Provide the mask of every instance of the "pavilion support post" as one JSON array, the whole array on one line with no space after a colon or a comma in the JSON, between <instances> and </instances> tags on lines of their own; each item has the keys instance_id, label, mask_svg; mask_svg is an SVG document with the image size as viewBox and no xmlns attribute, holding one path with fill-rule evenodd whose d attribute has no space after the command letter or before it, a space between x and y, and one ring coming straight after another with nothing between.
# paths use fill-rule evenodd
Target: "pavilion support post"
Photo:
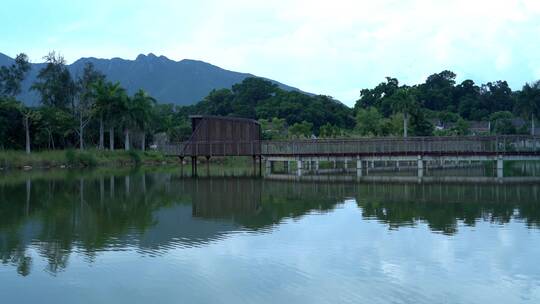
<instances>
[{"instance_id":1,"label":"pavilion support post","mask_svg":"<svg viewBox=\"0 0 540 304\"><path fill-rule=\"evenodd\" d=\"M497 178L503 178L504 176L504 167L503 156L499 155L497 158L496 162L497 174Z\"/></svg>"},{"instance_id":2,"label":"pavilion support post","mask_svg":"<svg viewBox=\"0 0 540 304\"><path fill-rule=\"evenodd\" d=\"M303 164L302 159L298 159L297 162L297 176L302 176Z\"/></svg>"}]
</instances>

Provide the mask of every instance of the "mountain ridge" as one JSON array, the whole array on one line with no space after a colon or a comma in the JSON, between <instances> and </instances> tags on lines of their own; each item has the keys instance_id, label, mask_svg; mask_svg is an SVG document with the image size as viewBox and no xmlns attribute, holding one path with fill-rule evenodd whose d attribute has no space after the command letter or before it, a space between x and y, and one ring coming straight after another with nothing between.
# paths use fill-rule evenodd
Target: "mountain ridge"
<instances>
[{"instance_id":1,"label":"mountain ridge","mask_svg":"<svg viewBox=\"0 0 540 304\"><path fill-rule=\"evenodd\" d=\"M240 82L249 77L258 77L252 74L227 70L215 65L200 60L184 59L177 61L168 58L162 55L158 56L152 53L140 54L133 60L114 57L109 59L93 57L82 57L67 65L73 77L80 75L86 63L90 62L94 64L95 68L105 74L110 81L118 81L131 94L142 88L155 98L161 103L172 103L178 105L191 105L200 101L214 89L230 88L235 84ZM37 92L28 90L36 79L40 69L44 67L45 63L32 63L32 68L22 85L22 93L17 97L27 104L34 105L40 101ZM284 90L293 91L300 91L299 89L268 78L261 77L274 83ZM0 66L12 64L14 59L0 52Z\"/></svg>"}]
</instances>

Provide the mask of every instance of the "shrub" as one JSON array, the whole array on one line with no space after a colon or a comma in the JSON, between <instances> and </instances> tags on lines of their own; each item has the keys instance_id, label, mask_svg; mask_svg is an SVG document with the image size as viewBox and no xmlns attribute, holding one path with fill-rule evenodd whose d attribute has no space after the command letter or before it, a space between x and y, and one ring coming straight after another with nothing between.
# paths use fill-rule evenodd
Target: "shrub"
<instances>
[{"instance_id":1,"label":"shrub","mask_svg":"<svg viewBox=\"0 0 540 304\"><path fill-rule=\"evenodd\" d=\"M128 151L128 154L133 163L137 166L139 166L141 163L141 156L136 151L132 150Z\"/></svg>"},{"instance_id":2,"label":"shrub","mask_svg":"<svg viewBox=\"0 0 540 304\"><path fill-rule=\"evenodd\" d=\"M78 156L78 160L80 165L87 167L93 167L97 166L97 161L95 157L92 153L84 152L80 152Z\"/></svg>"},{"instance_id":3,"label":"shrub","mask_svg":"<svg viewBox=\"0 0 540 304\"><path fill-rule=\"evenodd\" d=\"M67 162L68 165L71 166L75 166L77 162L76 156L76 152L72 149L68 149L67 151L66 149L65 155Z\"/></svg>"}]
</instances>

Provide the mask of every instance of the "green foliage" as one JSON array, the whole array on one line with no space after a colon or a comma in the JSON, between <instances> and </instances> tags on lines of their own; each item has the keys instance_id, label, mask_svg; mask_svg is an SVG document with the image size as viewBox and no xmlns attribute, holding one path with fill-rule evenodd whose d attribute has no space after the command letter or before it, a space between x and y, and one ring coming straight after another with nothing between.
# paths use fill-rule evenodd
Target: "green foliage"
<instances>
[{"instance_id":1,"label":"green foliage","mask_svg":"<svg viewBox=\"0 0 540 304\"><path fill-rule=\"evenodd\" d=\"M128 154L133 163L137 166L141 165L141 157L139 153L133 150L129 150L131 151L128 151Z\"/></svg>"},{"instance_id":2,"label":"green foliage","mask_svg":"<svg viewBox=\"0 0 540 304\"><path fill-rule=\"evenodd\" d=\"M433 124L426 119L423 111L416 111L415 113L411 115L410 122L411 131L412 135L419 136L432 136L434 131L434 127Z\"/></svg>"},{"instance_id":3,"label":"green foliage","mask_svg":"<svg viewBox=\"0 0 540 304\"><path fill-rule=\"evenodd\" d=\"M24 79L31 67L26 54L22 53L16 56L15 63L8 67L4 66L0 66L0 97L7 96L13 97L17 95L21 92L21 83Z\"/></svg>"},{"instance_id":4,"label":"green foliage","mask_svg":"<svg viewBox=\"0 0 540 304\"><path fill-rule=\"evenodd\" d=\"M291 137L296 139L301 138L310 138L312 134L312 132L313 124L306 121L302 121L304 122L293 124L289 129L289 133Z\"/></svg>"},{"instance_id":5,"label":"green foliage","mask_svg":"<svg viewBox=\"0 0 540 304\"><path fill-rule=\"evenodd\" d=\"M287 136L287 131L285 119L282 119L274 117L272 120L266 119L258 119L261 126L261 130L263 139L270 140L285 139Z\"/></svg>"},{"instance_id":6,"label":"green foliage","mask_svg":"<svg viewBox=\"0 0 540 304\"><path fill-rule=\"evenodd\" d=\"M373 106L363 109L358 109L356 116L356 130L360 135L365 136L378 136L383 135L384 131L383 124L384 123L382 114Z\"/></svg>"},{"instance_id":7,"label":"green foliage","mask_svg":"<svg viewBox=\"0 0 540 304\"><path fill-rule=\"evenodd\" d=\"M496 112L490 115L489 119L490 119L492 127L492 132L496 134L505 135L516 134L517 132L516 128L512 125L512 120L514 117L512 113L508 111L499 111L501 112Z\"/></svg>"},{"instance_id":8,"label":"green foliage","mask_svg":"<svg viewBox=\"0 0 540 304\"><path fill-rule=\"evenodd\" d=\"M226 89L214 90L198 104L193 107L185 107L190 114L203 114L240 117L270 120L274 118L284 119L287 125L291 125L305 121L312 123L314 131L317 132L321 126L327 123L343 128L350 129L354 127L354 121L351 109L327 96L310 96L297 91L284 91L271 82L261 78L250 77L245 79L242 83L237 84L230 90Z\"/></svg>"},{"instance_id":9,"label":"green foliage","mask_svg":"<svg viewBox=\"0 0 540 304\"><path fill-rule=\"evenodd\" d=\"M21 137L22 117L20 110L22 106L21 103L12 98L4 98L0 97L0 149L15 148L22 148L24 144Z\"/></svg>"},{"instance_id":10,"label":"green foliage","mask_svg":"<svg viewBox=\"0 0 540 304\"><path fill-rule=\"evenodd\" d=\"M470 134L470 125L468 122L461 118L459 118L456 124L452 129L455 135L459 135L461 136Z\"/></svg>"},{"instance_id":11,"label":"green foliage","mask_svg":"<svg viewBox=\"0 0 540 304\"><path fill-rule=\"evenodd\" d=\"M68 166L73 167L94 167L98 165L98 162L95 155L93 153L89 152L84 152L76 151L73 149L69 149L65 151L65 158L68 165Z\"/></svg>"},{"instance_id":12,"label":"green foliage","mask_svg":"<svg viewBox=\"0 0 540 304\"><path fill-rule=\"evenodd\" d=\"M319 133L319 137L324 138L334 138L342 136L343 134L342 130L338 127L330 124L331 123L328 123L320 127Z\"/></svg>"},{"instance_id":13,"label":"green foliage","mask_svg":"<svg viewBox=\"0 0 540 304\"><path fill-rule=\"evenodd\" d=\"M37 77L38 81L32 85L31 89L37 91L41 97L41 103L46 106L59 108L65 110L71 105L74 99L76 90L76 86L66 65L65 59L61 55L57 55L54 51L44 57L47 65L39 72Z\"/></svg>"}]
</instances>

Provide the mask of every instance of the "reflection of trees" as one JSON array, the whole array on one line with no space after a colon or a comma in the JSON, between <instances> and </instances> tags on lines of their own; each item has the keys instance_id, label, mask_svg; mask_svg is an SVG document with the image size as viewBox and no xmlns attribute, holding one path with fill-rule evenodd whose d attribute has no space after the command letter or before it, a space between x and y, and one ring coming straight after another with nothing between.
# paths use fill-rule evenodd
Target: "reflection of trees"
<instances>
[{"instance_id":1,"label":"reflection of trees","mask_svg":"<svg viewBox=\"0 0 540 304\"><path fill-rule=\"evenodd\" d=\"M472 226L479 220L505 224L512 219L522 220L530 227L540 227L540 211L538 203L538 185L417 185L298 182L226 177L192 179L164 173L148 174L139 171L114 176L71 174L62 179L29 179L20 183L0 184L0 260L6 264L13 264L21 275L29 275L33 261L27 251L31 244L48 263L47 270L53 274L68 267L70 254L76 249L92 261L99 250L121 249L135 244L142 249L165 250L171 245L198 246L219 238L238 227L255 230L266 230L288 218L299 218L313 211L326 213L347 198L355 197L365 219L374 218L394 228L425 221L432 230L450 234L456 233L459 221Z\"/></svg>"},{"instance_id":2,"label":"reflection of trees","mask_svg":"<svg viewBox=\"0 0 540 304\"><path fill-rule=\"evenodd\" d=\"M420 221L426 222L432 230L450 234L456 233L458 224L460 221L469 226L474 226L477 221L481 220L499 224L507 223L513 218L524 221L528 227L540 227L540 213L538 201L538 185L413 185L378 184L361 188L357 195L357 204L362 208L363 216L367 218L375 218L393 228L404 226L413 225Z\"/></svg>"},{"instance_id":3,"label":"reflection of trees","mask_svg":"<svg viewBox=\"0 0 540 304\"><path fill-rule=\"evenodd\" d=\"M343 201L345 191L343 186L325 184L270 181L248 178L213 178L209 179L184 180L188 184L187 189L193 189L193 215L202 218L231 218L236 223L251 229L263 228L278 223L285 218L300 217L313 210L324 211L333 209L336 204ZM350 185L349 190L354 189Z\"/></svg>"},{"instance_id":4,"label":"reflection of trees","mask_svg":"<svg viewBox=\"0 0 540 304\"><path fill-rule=\"evenodd\" d=\"M161 184L163 177L148 178L143 174L136 174L134 179L124 176L111 177L108 188L103 177L88 179L81 177L67 178L63 180L36 180L29 183L14 185L0 185L0 257L3 263L13 263L19 265L20 272L29 273L30 260L26 255L26 248L35 237L39 240L38 253L49 261L47 269L53 273L64 269L67 265L69 255L76 243L90 257L98 250L110 246L121 246L115 243L129 231L142 232L154 224L152 211L172 203L171 199L175 197L163 192Z\"/></svg>"}]
</instances>

